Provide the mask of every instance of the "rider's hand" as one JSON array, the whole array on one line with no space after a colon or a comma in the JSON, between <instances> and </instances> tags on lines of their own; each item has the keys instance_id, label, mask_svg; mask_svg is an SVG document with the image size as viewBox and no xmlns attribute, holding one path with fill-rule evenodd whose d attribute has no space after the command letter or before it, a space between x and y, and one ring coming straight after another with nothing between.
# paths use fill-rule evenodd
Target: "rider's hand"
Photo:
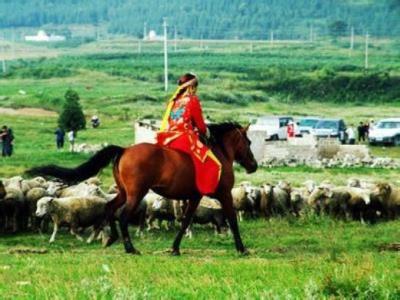
<instances>
[{"instance_id":1,"label":"rider's hand","mask_svg":"<svg viewBox=\"0 0 400 300\"><path fill-rule=\"evenodd\" d=\"M211 135L210 131L208 127L206 127L206 131L205 135L207 139L210 139Z\"/></svg>"}]
</instances>

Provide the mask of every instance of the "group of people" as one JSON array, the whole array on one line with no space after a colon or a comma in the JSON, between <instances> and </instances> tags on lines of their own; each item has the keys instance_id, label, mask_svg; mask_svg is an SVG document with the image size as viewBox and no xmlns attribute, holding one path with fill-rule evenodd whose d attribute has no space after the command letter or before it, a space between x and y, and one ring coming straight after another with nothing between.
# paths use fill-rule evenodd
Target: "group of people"
<instances>
[{"instance_id":1,"label":"group of people","mask_svg":"<svg viewBox=\"0 0 400 300\"><path fill-rule=\"evenodd\" d=\"M64 146L66 132L60 127L58 127L55 131L54 133L56 138L56 146L58 150L62 149ZM72 130L69 130L67 134L68 141L70 146L69 148L70 152L74 152L75 150L76 131ZM91 123L93 128L96 128L100 126L100 120L98 116L94 115L91 119Z\"/></svg>"},{"instance_id":2,"label":"group of people","mask_svg":"<svg viewBox=\"0 0 400 300\"><path fill-rule=\"evenodd\" d=\"M368 141L369 133L370 129L373 128L374 124L374 120L369 121L371 122L360 122L358 126L357 127L357 133L358 141L359 143L363 142ZM351 123L350 126L346 128L347 143L353 146L356 142L356 134L353 123L352 125Z\"/></svg>"},{"instance_id":3,"label":"group of people","mask_svg":"<svg viewBox=\"0 0 400 300\"><path fill-rule=\"evenodd\" d=\"M12 129L7 127L8 126L4 125L1 130L0 133L0 141L2 145L2 156L4 157L8 157L12 155L13 151L13 145L14 137Z\"/></svg>"},{"instance_id":4,"label":"group of people","mask_svg":"<svg viewBox=\"0 0 400 300\"><path fill-rule=\"evenodd\" d=\"M62 149L64 147L65 135L65 131L60 127L58 127L54 133L56 137L56 146L58 150ZM74 149L76 134L77 133L73 130L69 130L71 131L68 131L67 135L70 146L69 150L71 151L69 152L74 152L75 149Z\"/></svg>"},{"instance_id":5,"label":"group of people","mask_svg":"<svg viewBox=\"0 0 400 300\"><path fill-rule=\"evenodd\" d=\"M357 128L358 134L358 142L363 142L368 140L369 134L370 129L373 128L374 124L374 120L369 121L371 122L360 122Z\"/></svg>"}]
</instances>

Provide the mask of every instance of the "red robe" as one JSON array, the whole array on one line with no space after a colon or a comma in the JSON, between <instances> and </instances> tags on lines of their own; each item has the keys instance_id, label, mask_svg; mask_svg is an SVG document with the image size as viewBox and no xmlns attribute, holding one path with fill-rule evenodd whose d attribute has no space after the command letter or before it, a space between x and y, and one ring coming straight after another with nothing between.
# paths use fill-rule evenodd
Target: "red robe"
<instances>
[{"instance_id":1,"label":"red robe","mask_svg":"<svg viewBox=\"0 0 400 300\"><path fill-rule=\"evenodd\" d=\"M221 165L210 149L201 142L199 138L199 133L205 135L207 128L202 115L202 111L199 100L197 96L184 96L176 100L173 105L168 120L168 130L157 133L157 144L184 152L190 155L194 164L195 170L196 185L200 193L204 195L214 193L219 182L221 170Z\"/></svg>"}]
</instances>

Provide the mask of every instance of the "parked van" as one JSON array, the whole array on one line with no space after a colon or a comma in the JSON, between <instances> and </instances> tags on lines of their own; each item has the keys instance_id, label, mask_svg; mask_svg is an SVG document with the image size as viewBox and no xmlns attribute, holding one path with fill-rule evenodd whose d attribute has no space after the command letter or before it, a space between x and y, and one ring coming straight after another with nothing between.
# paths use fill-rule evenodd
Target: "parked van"
<instances>
[{"instance_id":1,"label":"parked van","mask_svg":"<svg viewBox=\"0 0 400 300\"><path fill-rule=\"evenodd\" d=\"M249 130L260 131L265 131L265 140L287 140L287 126L289 123L294 121L292 117L288 116L263 116L259 117L253 125L251 125ZM295 131L297 136L297 130L295 125Z\"/></svg>"}]
</instances>

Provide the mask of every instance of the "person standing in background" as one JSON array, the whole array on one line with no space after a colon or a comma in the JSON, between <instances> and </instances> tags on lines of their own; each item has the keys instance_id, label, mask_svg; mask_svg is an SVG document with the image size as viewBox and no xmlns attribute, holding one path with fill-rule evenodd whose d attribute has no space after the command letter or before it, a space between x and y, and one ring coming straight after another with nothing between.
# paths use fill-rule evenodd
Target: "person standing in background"
<instances>
[{"instance_id":1,"label":"person standing in background","mask_svg":"<svg viewBox=\"0 0 400 300\"><path fill-rule=\"evenodd\" d=\"M365 141L365 127L363 123L364 122L360 122L358 128L357 126L358 136L358 142L360 143L361 141Z\"/></svg>"},{"instance_id":2,"label":"person standing in background","mask_svg":"<svg viewBox=\"0 0 400 300\"><path fill-rule=\"evenodd\" d=\"M8 126L3 126L1 131L0 133L0 137L2 144L2 156L4 157L11 156L13 151L13 144L14 136L11 128L6 127Z\"/></svg>"},{"instance_id":3,"label":"person standing in background","mask_svg":"<svg viewBox=\"0 0 400 300\"><path fill-rule=\"evenodd\" d=\"M68 138L70 145L70 152L74 152L74 148L75 140L76 135L74 130L70 130L68 133Z\"/></svg>"},{"instance_id":4,"label":"person standing in background","mask_svg":"<svg viewBox=\"0 0 400 300\"><path fill-rule=\"evenodd\" d=\"M364 135L365 139L366 139L368 140L370 128L370 125L368 121L364 124Z\"/></svg>"},{"instance_id":5,"label":"person standing in background","mask_svg":"<svg viewBox=\"0 0 400 300\"><path fill-rule=\"evenodd\" d=\"M346 130L348 144L353 145L355 144L355 132L353 128L353 124L350 124L350 125Z\"/></svg>"},{"instance_id":6,"label":"person standing in background","mask_svg":"<svg viewBox=\"0 0 400 300\"><path fill-rule=\"evenodd\" d=\"M56 138L56 146L58 150L62 148L63 148L64 144L65 134L64 130L62 128L58 127L55 132Z\"/></svg>"}]
</instances>

